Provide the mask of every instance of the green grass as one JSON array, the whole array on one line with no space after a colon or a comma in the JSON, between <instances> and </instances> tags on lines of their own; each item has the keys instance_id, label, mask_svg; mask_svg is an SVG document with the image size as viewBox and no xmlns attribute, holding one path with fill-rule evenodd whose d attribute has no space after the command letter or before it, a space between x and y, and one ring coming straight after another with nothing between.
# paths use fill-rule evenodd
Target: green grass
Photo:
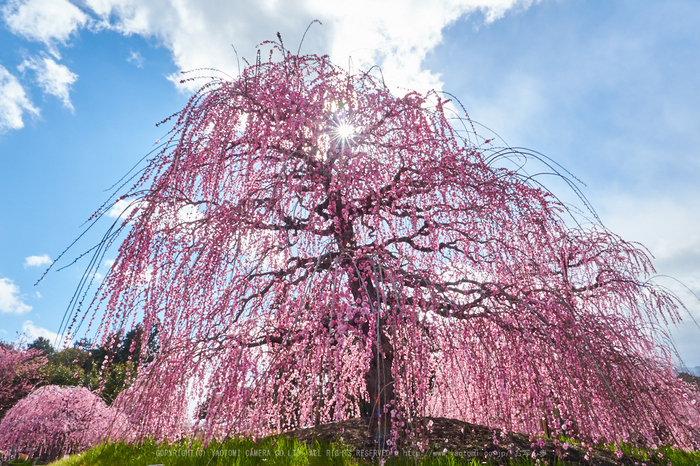
<instances>
[{"instance_id":1,"label":"green grass","mask_svg":"<svg viewBox=\"0 0 700 466\"><path fill-rule=\"evenodd\" d=\"M301 466L328 465L332 466L361 465L376 463L378 458L369 456L363 458L355 456L351 448L340 444L329 444L317 442L311 447L302 442L281 438L269 439L256 443L251 440L228 440L221 444L211 444L207 446L197 442L185 441L169 445L146 442L134 446L121 443L114 443L98 446L79 455L73 455L50 464L53 466L132 465L197 466L216 465L247 466L260 465ZM502 464L502 462L486 461L482 458L464 458L449 452L445 454L430 454L424 457L408 456L387 457L386 465L399 466L419 465L432 466L478 466ZM520 458L519 461L510 461L511 465L528 466L536 464L531 458ZM366 455L372 454L369 450Z\"/></svg>"},{"instance_id":2,"label":"green grass","mask_svg":"<svg viewBox=\"0 0 700 466\"><path fill-rule=\"evenodd\" d=\"M341 444L317 442L312 446L282 437L277 439L271 438L256 442L245 439L231 440L206 446L199 442L185 441L169 445L146 442L136 445L113 443L99 446L80 454L51 463L52 466L132 465L197 466L217 465L246 466L260 465L301 466L327 465L336 466L377 464L377 457L358 458L352 454L352 449ZM493 466L497 465L526 466L543 465L529 457L492 459L466 457L448 452L444 454L430 454L421 457L411 456L388 457L386 464L393 466ZM622 450L642 463L667 466L669 459L674 466L700 466L700 452L690 452L669 448L662 448L663 458L658 458L658 451L646 451L624 446ZM557 461L547 466L567 466L573 463ZM31 464L18 461L17 465Z\"/></svg>"},{"instance_id":3,"label":"green grass","mask_svg":"<svg viewBox=\"0 0 700 466\"><path fill-rule=\"evenodd\" d=\"M673 466L700 466L700 451L688 451L667 447L662 447L657 450L643 450L625 445L622 445L622 451L626 454L638 460L657 465L667 465L669 460Z\"/></svg>"}]
</instances>

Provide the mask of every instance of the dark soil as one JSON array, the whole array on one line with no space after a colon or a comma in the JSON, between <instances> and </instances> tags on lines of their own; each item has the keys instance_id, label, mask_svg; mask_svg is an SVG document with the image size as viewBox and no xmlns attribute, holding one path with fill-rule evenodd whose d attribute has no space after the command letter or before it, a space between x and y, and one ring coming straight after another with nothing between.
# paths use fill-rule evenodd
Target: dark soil
<instances>
[{"instance_id":1,"label":"dark soil","mask_svg":"<svg viewBox=\"0 0 700 466\"><path fill-rule=\"evenodd\" d=\"M579 445L569 444L565 450L561 441L555 439L532 437L526 434L512 433L503 435L486 427L452 419L440 418L426 418L421 420L419 431L423 432L421 437L403 440L398 448L399 454L422 457L440 455L449 453L470 463L473 458L488 459L495 463L508 463L509 458L533 457L546 460L552 465L558 458L574 464L599 465L604 466L615 465L635 465L634 460L626 455L618 459L612 452L595 449L591 452ZM370 428L369 418L356 418L345 421L321 425L315 428L301 429L285 432L286 437L299 440L311 445L316 439L326 442L340 442L355 456L370 459L388 455L390 447L385 440ZM427 440L428 447L422 450L415 445L418 440ZM587 452L590 460L584 459Z\"/></svg>"}]
</instances>

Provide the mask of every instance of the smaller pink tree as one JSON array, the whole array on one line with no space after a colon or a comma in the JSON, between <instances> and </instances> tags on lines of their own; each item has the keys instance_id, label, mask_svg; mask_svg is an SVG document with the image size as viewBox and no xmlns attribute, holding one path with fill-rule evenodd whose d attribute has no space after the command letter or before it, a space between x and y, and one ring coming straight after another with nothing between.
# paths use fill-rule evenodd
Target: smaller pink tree
<instances>
[{"instance_id":1,"label":"smaller pink tree","mask_svg":"<svg viewBox=\"0 0 700 466\"><path fill-rule=\"evenodd\" d=\"M42 355L41 351L32 349L25 350L6 343L0 342L0 417L18 401L29 393L46 378L46 374L41 370L48 360Z\"/></svg>"},{"instance_id":2,"label":"smaller pink tree","mask_svg":"<svg viewBox=\"0 0 700 466\"><path fill-rule=\"evenodd\" d=\"M85 450L107 440L129 440L129 425L125 416L108 407L102 399L86 388L49 385L37 389L10 409L0 424L0 449L25 453L33 457L52 459L60 456Z\"/></svg>"}]
</instances>

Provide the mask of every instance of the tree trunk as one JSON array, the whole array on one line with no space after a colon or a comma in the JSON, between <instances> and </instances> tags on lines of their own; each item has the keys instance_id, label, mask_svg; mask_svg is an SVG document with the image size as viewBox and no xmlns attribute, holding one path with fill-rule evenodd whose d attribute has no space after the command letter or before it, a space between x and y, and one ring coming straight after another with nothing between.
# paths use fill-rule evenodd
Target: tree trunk
<instances>
[{"instance_id":1,"label":"tree trunk","mask_svg":"<svg viewBox=\"0 0 700 466\"><path fill-rule=\"evenodd\" d=\"M365 385L369 398L368 402L369 406L370 427L379 441L380 446L384 447L390 428L389 412L384 413L384 408L390 409L390 404L394 399L394 380L392 374L392 366L394 358L394 350L385 331L385 323L378 315L377 336L372 343L372 356L367 373L365 375ZM358 302L365 299L371 303L378 303L378 293L375 285L370 278L359 273L359 264L348 263L349 268L356 272L349 274L349 286L354 298ZM345 245L353 243L349 238L353 238L352 225L349 225L344 231L341 242ZM359 327L366 337L370 334L369 324L365 322Z\"/></svg>"},{"instance_id":2,"label":"tree trunk","mask_svg":"<svg viewBox=\"0 0 700 466\"><path fill-rule=\"evenodd\" d=\"M391 408L390 404L394 399L394 381L391 369L394 357L394 349L382 328L379 334L380 338L380 351L378 352L376 340L372 347L372 359L365 377L366 388L370 398L369 402L371 407L370 416L370 426L381 447L383 447L391 427L389 413L383 412L386 406L388 412Z\"/></svg>"}]
</instances>

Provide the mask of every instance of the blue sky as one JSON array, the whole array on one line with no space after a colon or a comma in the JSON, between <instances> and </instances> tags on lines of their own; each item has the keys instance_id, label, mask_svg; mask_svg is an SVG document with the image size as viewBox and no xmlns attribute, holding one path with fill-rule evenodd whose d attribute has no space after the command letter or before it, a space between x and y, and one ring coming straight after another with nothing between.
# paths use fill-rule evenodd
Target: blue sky
<instances>
[{"instance_id":1,"label":"blue sky","mask_svg":"<svg viewBox=\"0 0 700 466\"><path fill-rule=\"evenodd\" d=\"M264 2L175 0L13 0L0 3L0 264L0 339L15 340L20 332L30 339L55 333L86 263L48 274L38 286L33 286L44 270L84 229L83 223L107 198L106 190L150 150L166 131L154 124L183 107L193 89L178 85L178 71L210 66L236 75L234 45L241 56L254 60L256 45L280 32L288 47L295 50L307 25L316 18L324 24L311 27L301 50L308 53L329 53L336 63L361 68L380 63L389 86L423 90L439 88L458 96L473 119L494 131L510 145L534 149L556 160L586 184L580 186L606 226L630 240L641 241L654 255L659 274L675 277L700 296L700 187L700 4L696 0L663 2L556 0L529 1L503 0L370 1L268 0ZM688 321L671 332L687 365L700 366L700 329ZM681 284L662 276L656 281L681 295L691 314L700 320L700 304ZM552 178L551 187L565 199L573 196ZM98 236L89 236L74 253L87 248Z\"/></svg>"}]
</instances>

